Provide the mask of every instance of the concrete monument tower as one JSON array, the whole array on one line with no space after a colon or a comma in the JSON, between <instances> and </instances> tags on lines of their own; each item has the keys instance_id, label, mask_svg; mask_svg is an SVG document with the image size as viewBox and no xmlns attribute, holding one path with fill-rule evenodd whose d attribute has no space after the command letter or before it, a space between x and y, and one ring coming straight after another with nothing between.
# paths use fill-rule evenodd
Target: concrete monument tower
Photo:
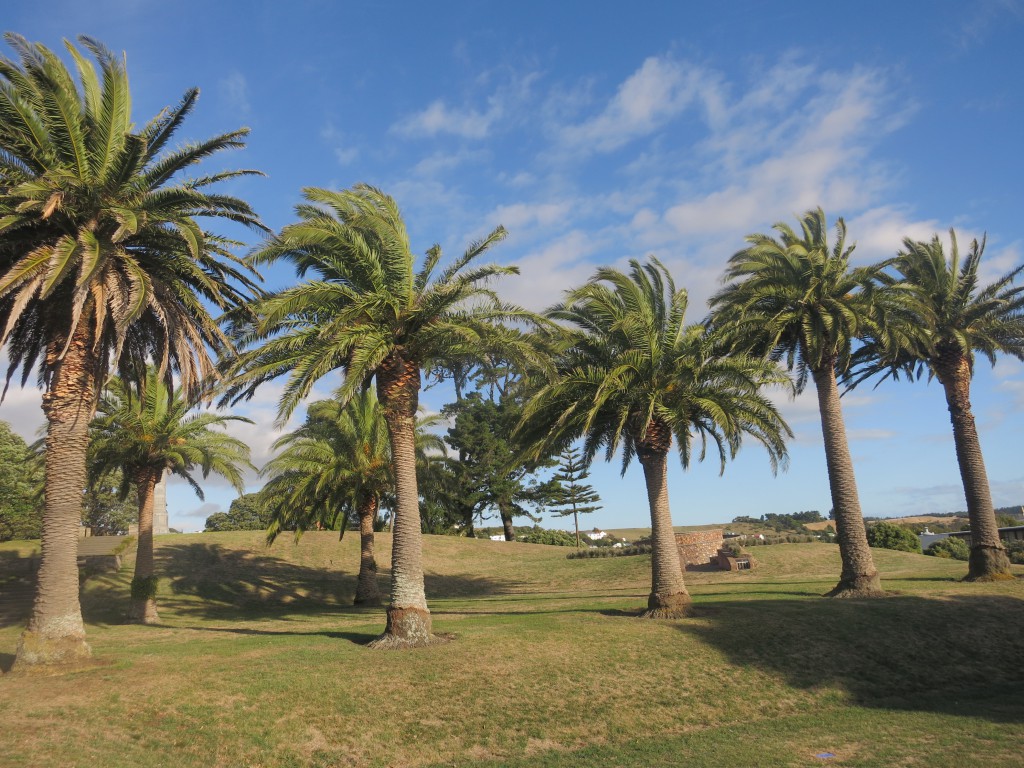
<instances>
[{"instance_id":1,"label":"concrete monument tower","mask_svg":"<svg viewBox=\"0 0 1024 768\"><path fill-rule=\"evenodd\" d=\"M170 531L166 495L166 483L168 474L166 469L160 480L155 487L154 491L153 508L153 531L154 535L168 534Z\"/></svg>"}]
</instances>

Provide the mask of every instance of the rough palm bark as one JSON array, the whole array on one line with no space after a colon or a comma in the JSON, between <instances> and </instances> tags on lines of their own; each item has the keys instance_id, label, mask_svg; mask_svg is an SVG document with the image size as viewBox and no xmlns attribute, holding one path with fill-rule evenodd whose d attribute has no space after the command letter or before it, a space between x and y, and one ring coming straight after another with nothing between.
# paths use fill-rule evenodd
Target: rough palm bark
<instances>
[{"instance_id":1,"label":"rough palm bark","mask_svg":"<svg viewBox=\"0 0 1024 768\"><path fill-rule=\"evenodd\" d=\"M649 618L679 618L687 615L692 600L685 586L681 563L672 523L668 497L667 474L667 458L672 439L671 432L667 425L655 420L648 425L645 436L637 440L637 457L643 468L647 490L652 524L652 587L648 602L648 609L642 615Z\"/></svg>"},{"instance_id":2,"label":"rough palm bark","mask_svg":"<svg viewBox=\"0 0 1024 768\"><path fill-rule=\"evenodd\" d=\"M850 455L834 366L830 364L814 371L813 376L817 391L828 474L838 541L842 562L840 581L827 595L833 597L871 597L883 595L878 572L874 565L863 521L852 460Z\"/></svg>"},{"instance_id":3,"label":"rough palm bark","mask_svg":"<svg viewBox=\"0 0 1024 768\"><path fill-rule=\"evenodd\" d=\"M415 421L420 383L420 369L416 362L403 359L399 351L394 351L377 371L378 398L387 424L391 447L397 502L394 517L390 604L387 610L387 621L384 634L372 643L372 647L411 647L433 643L431 616L425 599L422 559L422 538L416 470L415 441Z\"/></svg>"},{"instance_id":4,"label":"rough palm bark","mask_svg":"<svg viewBox=\"0 0 1024 768\"><path fill-rule=\"evenodd\" d=\"M47 362L53 375L42 405L47 424L45 476L45 504L41 562L32 616L19 641L14 668L23 669L38 665L56 665L70 663L90 657L79 601L78 543L81 524L82 495L86 486L86 453L89 437L89 424L94 414L97 400L96 365L91 353L92 341L88 322L81 322L62 360L57 360L63 343L59 338L49 346Z\"/></svg>"},{"instance_id":5,"label":"rough palm bark","mask_svg":"<svg viewBox=\"0 0 1024 768\"><path fill-rule=\"evenodd\" d=\"M354 603L358 605L373 606L380 605L381 597L377 580L377 568L374 552L374 544L375 540L373 524L378 510L378 502L377 497L371 494L366 496L358 511L360 527L360 566Z\"/></svg>"},{"instance_id":6,"label":"rough palm bark","mask_svg":"<svg viewBox=\"0 0 1024 768\"><path fill-rule=\"evenodd\" d=\"M940 353L935 369L944 390L953 430L957 458L964 488L971 531L971 549L967 581L1013 579L1010 563L1000 539L986 469L970 401L971 370L967 357L955 350Z\"/></svg>"},{"instance_id":7,"label":"rough palm bark","mask_svg":"<svg viewBox=\"0 0 1024 768\"><path fill-rule=\"evenodd\" d=\"M143 624L155 624L160 621L156 605L156 578L154 574L154 557L153 524L155 487L160 477L160 471L146 466L136 471L134 480L138 496L138 538L135 569L131 585L131 598L128 617L131 622Z\"/></svg>"}]
</instances>

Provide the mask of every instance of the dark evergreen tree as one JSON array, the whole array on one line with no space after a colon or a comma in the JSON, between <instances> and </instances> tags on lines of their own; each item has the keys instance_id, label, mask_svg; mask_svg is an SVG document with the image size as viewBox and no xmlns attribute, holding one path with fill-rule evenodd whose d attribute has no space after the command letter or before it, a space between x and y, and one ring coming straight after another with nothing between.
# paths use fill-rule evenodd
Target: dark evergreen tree
<instances>
[{"instance_id":1,"label":"dark evergreen tree","mask_svg":"<svg viewBox=\"0 0 1024 768\"><path fill-rule=\"evenodd\" d=\"M577 547L581 547L578 519L579 515L593 512L601 508L599 496L590 485L583 483L589 476L589 471L578 450L570 447L560 454L561 462L559 472L551 479L558 484L557 501L550 511L557 516L573 515L574 519L576 542Z\"/></svg>"},{"instance_id":2,"label":"dark evergreen tree","mask_svg":"<svg viewBox=\"0 0 1024 768\"><path fill-rule=\"evenodd\" d=\"M37 539L41 538L43 514L42 489L43 478L41 462L35 460L32 451L21 437L12 431L7 423L0 421L0 541L15 539Z\"/></svg>"},{"instance_id":3,"label":"dark evergreen tree","mask_svg":"<svg viewBox=\"0 0 1024 768\"><path fill-rule=\"evenodd\" d=\"M521 414L521 407L509 397L499 403L485 398L475 392L442 409L446 416L455 417L455 425L448 430L446 441L457 452L461 460L449 464L457 488L454 497L466 525L471 525L475 517L482 517L488 510L496 510L501 518L506 540L515 541L513 517L525 516L537 522L536 516L530 511L530 507L541 508L557 499L557 486L552 482L538 482L533 475L540 467L553 465L552 460L545 458L532 461L525 459L519 445L510 437Z\"/></svg>"}]
</instances>

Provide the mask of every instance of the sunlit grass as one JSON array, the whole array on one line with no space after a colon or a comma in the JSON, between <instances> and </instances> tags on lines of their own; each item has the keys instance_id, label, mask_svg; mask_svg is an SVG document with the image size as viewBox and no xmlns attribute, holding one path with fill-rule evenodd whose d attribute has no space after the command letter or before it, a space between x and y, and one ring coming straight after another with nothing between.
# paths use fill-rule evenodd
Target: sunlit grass
<instances>
[{"instance_id":1,"label":"sunlit grass","mask_svg":"<svg viewBox=\"0 0 1024 768\"><path fill-rule=\"evenodd\" d=\"M265 547L258 532L158 537L161 627L122 625L131 563L119 573L91 578L82 599L97 666L56 677L6 675L0 678L0 765L172 766L637 765L1019 765L1024 704L1024 580L982 585L961 583L966 564L889 551L874 551L891 597L872 601L830 601L817 597L835 583L839 568L837 548L823 544L783 545L753 549L761 567L752 572L687 574L695 602L694 617L673 622L634 619L649 590L649 556L566 561L564 548L427 536L424 549L428 591L436 631L453 637L452 642L408 652L371 651L364 646L385 626L383 609L352 609L358 538L319 533ZM10 615L0 630L0 665L8 668L20 628ZM381 586L386 589L390 537L378 538Z\"/></svg>"}]
</instances>

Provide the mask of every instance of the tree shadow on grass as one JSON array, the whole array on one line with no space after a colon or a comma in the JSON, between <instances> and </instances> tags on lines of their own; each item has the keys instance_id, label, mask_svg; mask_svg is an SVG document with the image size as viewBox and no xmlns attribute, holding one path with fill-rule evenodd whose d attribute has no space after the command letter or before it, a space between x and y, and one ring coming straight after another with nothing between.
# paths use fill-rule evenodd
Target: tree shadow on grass
<instances>
[{"instance_id":1,"label":"tree shadow on grass","mask_svg":"<svg viewBox=\"0 0 1024 768\"><path fill-rule=\"evenodd\" d=\"M247 550L227 549L218 544L191 543L161 546L156 553L156 573L162 581L166 580L171 594L158 594L158 605L179 615L221 619L268 618L284 619L290 614L315 614L327 612L368 613L379 610L352 605L357 576L356 572L300 565L280 558ZM497 594L511 585L485 578L464 576L427 576L428 596L446 597ZM389 572L383 569L377 574L382 595L387 596ZM119 591L110 598L123 601L128 598Z\"/></svg>"},{"instance_id":2,"label":"tree shadow on grass","mask_svg":"<svg viewBox=\"0 0 1024 768\"><path fill-rule=\"evenodd\" d=\"M1024 722L1024 601L1013 597L976 595L932 599L908 596L869 600L785 600L705 603L698 606L694 620L679 625L679 630L721 650L738 666L754 667L783 674L792 686L810 689L832 685L847 691L855 704L868 707L927 711L985 718L997 722Z\"/></svg>"}]
</instances>

